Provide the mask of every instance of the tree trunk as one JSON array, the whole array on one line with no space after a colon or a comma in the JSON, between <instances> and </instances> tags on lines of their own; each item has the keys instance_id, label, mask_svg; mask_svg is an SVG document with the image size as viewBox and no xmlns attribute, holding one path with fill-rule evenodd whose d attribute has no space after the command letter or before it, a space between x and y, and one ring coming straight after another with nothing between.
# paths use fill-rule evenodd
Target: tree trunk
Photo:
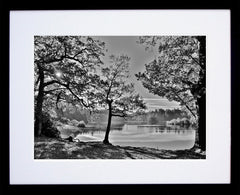
<instances>
[{"instance_id":1,"label":"tree trunk","mask_svg":"<svg viewBox=\"0 0 240 195\"><path fill-rule=\"evenodd\" d=\"M35 130L35 136L39 136L41 135L42 127L42 110L44 94L44 73L42 69L40 67L39 69L39 86L38 93L36 101L37 101L35 111L35 122L34 126Z\"/></svg>"},{"instance_id":2,"label":"tree trunk","mask_svg":"<svg viewBox=\"0 0 240 195\"><path fill-rule=\"evenodd\" d=\"M198 144L201 149L201 150L205 151L206 149L206 97L204 94L202 97L197 100L199 109L199 110L198 114L199 112L198 127Z\"/></svg>"},{"instance_id":3,"label":"tree trunk","mask_svg":"<svg viewBox=\"0 0 240 195\"><path fill-rule=\"evenodd\" d=\"M200 72L199 73L199 80L197 90L200 97L198 99L197 97L198 111L199 118L198 121L198 143L197 143L201 149L201 150L205 151L206 149L206 95L205 91L206 87L206 38L207 37L203 36L196 37L200 43L199 54L199 61L201 68Z\"/></svg>"},{"instance_id":4,"label":"tree trunk","mask_svg":"<svg viewBox=\"0 0 240 195\"><path fill-rule=\"evenodd\" d=\"M106 131L104 140L103 141L104 144L110 144L109 141L109 135L111 126L112 112L112 99L110 102L108 99L107 103L108 102L109 111L108 118L108 122Z\"/></svg>"}]
</instances>

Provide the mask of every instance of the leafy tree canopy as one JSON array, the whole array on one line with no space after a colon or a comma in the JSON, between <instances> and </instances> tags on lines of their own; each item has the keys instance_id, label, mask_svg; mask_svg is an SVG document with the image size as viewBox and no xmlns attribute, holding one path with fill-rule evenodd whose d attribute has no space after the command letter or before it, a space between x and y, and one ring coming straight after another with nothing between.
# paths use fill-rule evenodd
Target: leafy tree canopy
<instances>
[{"instance_id":1,"label":"leafy tree canopy","mask_svg":"<svg viewBox=\"0 0 240 195\"><path fill-rule=\"evenodd\" d=\"M96 78L95 69L102 64L101 57L104 55L105 43L90 37L74 36L35 36L35 47L34 54L35 72L36 92L38 89L40 71L44 76L44 87L45 99L51 101L56 95L56 101L58 96L61 92L61 96L58 100L76 101L84 106L91 107L91 100L87 98L89 92L93 86Z\"/></svg>"},{"instance_id":2,"label":"leafy tree canopy","mask_svg":"<svg viewBox=\"0 0 240 195\"><path fill-rule=\"evenodd\" d=\"M134 84L130 82L129 77L130 77L129 70L129 66L130 58L126 55L114 56L116 55L112 55L108 58L110 58L110 64L105 67L102 67L99 79L98 92L95 94L98 99L99 105L103 108L108 108L109 101L110 103L111 101L112 116L116 116L123 117L127 116L130 112L135 112L146 107L140 95L136 93L134 88Z\"/></svg>"},{"instance_id":3,"label":"leafy tree canopy","mask_svg":"<svg viewBox=\"0 0 240 195\"><path fill-rule=\"evenodd\" d=\"M184 36L144 36L139 38L138 43L143 45L147 51L153 52L157 50L157 54L154 60L145 65L146 69L143 73L136 74L137 78L142 81L144 87L145 87L152 93L166 98L171 101L173 100L178 102L190 112L193 117L197 118L197 110L198 108L196 102L198 97L205 93L205 86L202 82L205 71L205 66L200 63L199 56L199 44L198 37Z\"/></svg>"}]
</instances>

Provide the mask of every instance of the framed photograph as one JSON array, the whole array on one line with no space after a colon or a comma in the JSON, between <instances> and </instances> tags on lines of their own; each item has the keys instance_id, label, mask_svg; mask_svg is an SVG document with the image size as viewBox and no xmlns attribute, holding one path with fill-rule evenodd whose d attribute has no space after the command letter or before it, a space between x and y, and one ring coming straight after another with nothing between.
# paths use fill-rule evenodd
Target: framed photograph
<instances>
[{"instance_id":1,"label":"framed photograph","mask_svg":"<svg viewBox=\"0 0 240 195\"><path fill-rule=\"evenodd\" d=\"M230 10L79 10L63 11L10 11L10 180L10 184L201 184L230 184L231 115L230 111L231 85L230 69L231 65L230 34Z\"/></svg>"}]
</instances>

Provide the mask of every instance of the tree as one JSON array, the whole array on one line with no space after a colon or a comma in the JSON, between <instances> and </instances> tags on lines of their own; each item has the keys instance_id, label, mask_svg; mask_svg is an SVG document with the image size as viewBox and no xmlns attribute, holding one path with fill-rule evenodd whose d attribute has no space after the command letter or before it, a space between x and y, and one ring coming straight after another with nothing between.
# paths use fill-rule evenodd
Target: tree
<instances>
[{"instance_id":1,"label":"tree","mask_svg":"<svg viewBox=\"0 0 240 195\"><path fill-rule=\"evenodd\" d=\"M139 43L145 46L145 49L149 51L155 51L155 59L145 66L146 70L142 73L136 75L138 79L142 81L144 87L148 89L152 93L166 98L171 101L173 100L179 102L181 106L187 110L193 118L198 121L198 132L199 138L198 143L202 150L206 150L206 139L205 116L205 99L206 77L206 40L205 36L144 36L139 38Z\"/></svg>"},{"instance_id":2,"label":"tree","mask_svg":"<svg viewBox=\"0 0 240 195\"><path fill-rule=\"evenodd\" d=\"M149 124L157 124L159 122L157 118L155 116L151 116L149 119Z\"/></svg>"},{"instance_id":3,"label":"tree","mask_svg":"<svg viewBox=\"0 0 240 195\"><path fill-rule=\"evenodd\" d=\"M44 102L51 102L52 105L55 98L55 104L56 106L61 99L74 101L78 101L82 105L86 107L91 107L92 103L87 100L87 94L92 85L94 84L96 75L94 73L95 67L101 64L102 62L100 58L103 54L104 47L104 43L90 37L70 36L34 36L34 54L35 76L35 136L40 136L42 129L42 114Z\"/></svg>"},{"instance_id":4,"label":"tree","mask_svg":"<svg viewBox=\"0 0 240 195\"><path fill-rule=\"evenodd\" d=\"M134 88L134 84L129 81L129 64L130 58L125 55L116 56L111 54L110 59L110 64L102 68L98 83L98 89L96 93L95 91L95 96L98 100L98 106L102 109L108 109L108 121L104 140L103 141L104 144L109 144L109 136L111 124L112 117L125 117L132 113L146 108L144 103L139 94L136 94Z\"/></svg>"}]
</instances>

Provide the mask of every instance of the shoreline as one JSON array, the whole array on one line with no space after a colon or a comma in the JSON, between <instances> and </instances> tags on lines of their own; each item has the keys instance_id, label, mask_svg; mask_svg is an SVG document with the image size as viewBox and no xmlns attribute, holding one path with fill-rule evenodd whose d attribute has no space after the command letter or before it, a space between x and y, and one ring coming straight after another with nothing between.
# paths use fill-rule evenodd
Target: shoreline
<instances>
[{"instance_id":1,"label":"shoreline","mask_svg":"<svg viewBox=\"0 0 240 195\"><path fill-rule=\"evenodd\" d=\"M205 152L201 152L199 148L195 148L183 150L168 150L143 147L122 146L116 145L106 145L101 142L97 141L83 142L70 142L61 138L35 137L34 142L34 159L206 159Z\"/></svg>"}]
</instances>

